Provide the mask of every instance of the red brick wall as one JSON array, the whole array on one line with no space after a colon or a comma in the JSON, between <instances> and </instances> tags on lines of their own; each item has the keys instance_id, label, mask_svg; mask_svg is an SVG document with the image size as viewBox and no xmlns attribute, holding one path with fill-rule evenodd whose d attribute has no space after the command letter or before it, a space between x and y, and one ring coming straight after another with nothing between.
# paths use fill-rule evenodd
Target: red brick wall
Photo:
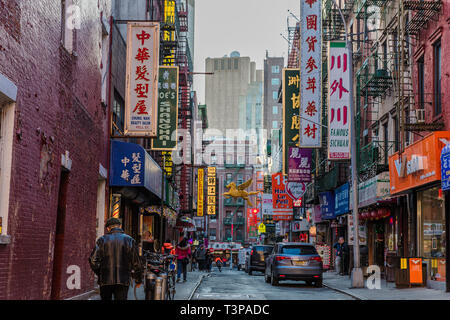
<instances>
[{"instance_id":1,"label":"red brick wall","mask_svg":"<svg viewBox=\"0 0 450 320\"><path fill-rule=\"evenodd\" d=\"M60 0L25 1L11 0L0 0L0 72L16 84L18 88L13 156L8 233L12 237L10 245L0 245L0 299L50 299L52 282L53 254L61 161L61 154L69 151L72 164L69 180L66 216L61 298L74 296L93 289L94 279L87 261L95 240L97 185L99 163L107 168L107 111L101 104L100 54L101 50L101 35L100 12L105 9L104 15L110 17L110 9L105 6L106 0L94 1L74 1L75 5L81 2L81 29L76 31L76 57L71 55L60 46ZM70 265L78 265L81 269L81 290L68 290L66 286L66 268Z\"/></svg>"},{"instance_id":2,"label":"red brick wall","mask_svg":"<svg viewBox=\"0 0 450 320\"><path fill-rule=\"evenodd\" d=\"M413 65L413 71L412 75L415 93L415 102L417 107L419 105L418 84L418 74L417 59L421 57L423 51L425 74L425 85L424 90L425 94L424 98L425 118L426 123L430 123L438 121L445 123L445 130L450 130L450 65L447 58L450 53L450 18L450 3L447 1L442 1L442 6L441 11L428 22L425 29L421 32L416 45L413 50L414 55L411 61ZM442 115L438 117L434 117L434 52L433 43L440 38L441 40L441 92ZM415 140L422 140L421 136L415 135ZM443 30L440 37L435 35L439 34L439 29Z\"/></svg>"}]
</instances>

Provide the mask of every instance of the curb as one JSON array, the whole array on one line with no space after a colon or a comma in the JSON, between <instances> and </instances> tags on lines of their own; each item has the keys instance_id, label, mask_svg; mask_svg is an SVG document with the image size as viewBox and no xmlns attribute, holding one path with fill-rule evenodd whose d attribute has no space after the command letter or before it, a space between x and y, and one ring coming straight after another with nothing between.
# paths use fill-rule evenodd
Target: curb
<instances>
[{"instance_id":1,"label":"curb","mask_svg":"<svg viewBox=\"0 0 450 320\"><path fill-rule=\"evenodd\" d=\"M193 290L189 296L187 300L192 300L192 298L198 288L202 282L205 277L210 276L209 272L208 274L205 274L201 275L200 279L199 280Z\"/></svg>"},{"instance_id":2,"label":"curb","mask_svg":"<svg viewBox=\"0 0 450 320\"><path fill-rule=\"evenodd\" d=\"M327 288L338 292L349 296L357 300L368 300L368 299L360 297L357 296L344 290L333 287L324 283L323 282L323 287L325 287Z\"/></svg>"}]
</instances>

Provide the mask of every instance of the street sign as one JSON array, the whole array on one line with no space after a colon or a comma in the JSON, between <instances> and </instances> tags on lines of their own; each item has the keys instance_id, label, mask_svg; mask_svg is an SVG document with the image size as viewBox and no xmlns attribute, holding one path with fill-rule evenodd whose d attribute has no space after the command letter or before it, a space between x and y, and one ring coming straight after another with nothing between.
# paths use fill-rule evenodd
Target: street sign
<instances>
[{"instance_id":1,"label":"street sign","mask_svg":"<svg viewBox=\"0 0 450 320\"><path fill-rule=\"evenodd\" d=\"M258 228L258 232L261 233L265 233L266 231L266 226L262 223L261 223Z\"/></svg>"},{"instance_id":2,"label":"street sign","mask_svg":"<svg viewBox=\"0 0 450 320\"><path fill-rule=\"evenodd\" d=\"M441 180L442 190L445 191L450 190L450 144L448 144L442 149L441 156Z\"/></svg>"}]
</instances>

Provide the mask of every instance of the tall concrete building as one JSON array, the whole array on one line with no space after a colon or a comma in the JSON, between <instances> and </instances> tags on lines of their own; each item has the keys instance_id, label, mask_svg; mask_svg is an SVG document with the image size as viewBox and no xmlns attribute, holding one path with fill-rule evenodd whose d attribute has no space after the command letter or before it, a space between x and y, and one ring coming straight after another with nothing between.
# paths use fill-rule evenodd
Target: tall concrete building
<instances>
[{"instance_id":1,"label":"tall concrete building","mask_svg":"<svg viewBox=\"0 0 450 320\"><path fill-rule=\"evenodd\" d=\"M251 61L249 57L240 57L239 52L232 52L230 57L225 56L221 58L206 58L206 71L215 73L207 79L205 86L205 100L208 107L209 119L209 127L213 129L219 129L225 134L227 129L246 129L245 115L250 86L257 86L257 76L256 63ZM259 72L258 80L262 80L262 74ZM253 101L256 105L257 102Z\"/></svg>"},{"instance_id":2,"label":"tall concrete building","mask_svg":"<svg viewBox=\"0 0 450 320\"><path fill-rule=\"evenodd\" d=\"M282 71L284 64L284 57L270 57L266 51L266 58L264 62L264 128L267 133L268 144L271 152L269 160L269 172L277 172L280 168L282 157L280 157L280 132L283 118L282 117L282 103L279 103L278 96L279 90L282 83Z\"/></svg>"}]
</instances>

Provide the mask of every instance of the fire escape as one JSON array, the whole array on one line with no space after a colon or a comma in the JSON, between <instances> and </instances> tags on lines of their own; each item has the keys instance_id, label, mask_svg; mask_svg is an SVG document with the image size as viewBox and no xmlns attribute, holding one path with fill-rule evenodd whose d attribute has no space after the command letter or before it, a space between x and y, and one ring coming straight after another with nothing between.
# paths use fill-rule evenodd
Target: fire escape
<instances>
[{"instance_id":1,"label":"fire escape","mask_svg":"<svg viewBox=\"0 0 450 320\"><path fill-rule=\"evenodd\" d=\"M407 44L413 40L417 40L420 36L420 31L425 28L429 21L436 18L442 7L442 0L429 0L425 1L415 0L408 0L406 1L400 1L400 9L401 15L405 18L399 20L398 24L401 28L399 28L400 40L404 45L400 45L400 74L406 75L399 78L399 104L398 109L401 115L400 124L402 147L405 145L405 137L409 132L432 131L442 130L445 124L441 121L437 122L433 122L426 118L424 106L424 102L433 103L430 101L419 101L422 99L429 99L434 95L425 93L423 98L418 95L414 95L411 80L411 67L410 62L412 58L408 49Z\"/></svg>"},{"instance_id":2,"label":"fire escape","mask_svg":"<svg viewBox=\"0 0 450 320\"><path fill-rule=\"evenodd\" d=\"M191 133L192 112L193 108L192 106L193 100L191 99L192 71L192 61L187 37L188 29L188 14L186 2L180 1L177 5L180 28L178 42L178 46L176 54L176 64L179 68L179 118L178 126L181 132L186 132L186 134L182 134L177 143L186 143L182 140L189 137L187 132ZM181 211L181 213L191 213L192 201L192 180L193 170L192 166L182 163L177 171L176 180L179 187ZM190 145L190 141L187 145Z\"/></svg>"}]
</instances>

